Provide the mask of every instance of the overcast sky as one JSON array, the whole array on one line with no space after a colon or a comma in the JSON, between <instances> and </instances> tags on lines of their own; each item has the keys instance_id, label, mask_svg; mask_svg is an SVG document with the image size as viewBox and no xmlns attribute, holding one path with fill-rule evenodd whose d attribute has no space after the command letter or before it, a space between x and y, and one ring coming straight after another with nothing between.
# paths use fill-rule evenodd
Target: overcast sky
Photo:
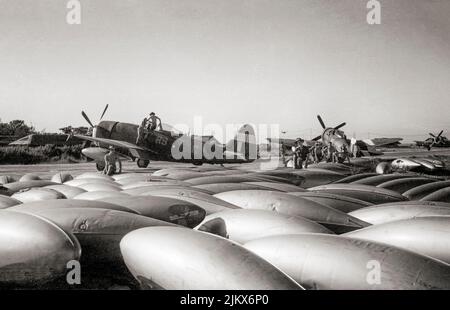
<instances>
[{"instance_id":1,"label":"overcast sky","mask_svg":"<svg viewBox=\"0 0 450 310\"><path fill-rule=\"evenodd\" d=\"M86 125L79 112L83 109L95 123L106 103L111 104L106 119L137 123L151 111L155 111L165 122L193 124L193 115L203 116L203 123L276 123L291 136L309 137L320 132L320 126L315 117L320 113L328 125L335 125L346 120L346 133L361 138L378 135L411 137L450 128L450 0L382 0L382 25L371 26L366 23L367 0L82 0L82 25L66 24L67 0L0 0L0 118L4 121L23 119L51 132L65 125Z\"/></svg>"}]
</instances>

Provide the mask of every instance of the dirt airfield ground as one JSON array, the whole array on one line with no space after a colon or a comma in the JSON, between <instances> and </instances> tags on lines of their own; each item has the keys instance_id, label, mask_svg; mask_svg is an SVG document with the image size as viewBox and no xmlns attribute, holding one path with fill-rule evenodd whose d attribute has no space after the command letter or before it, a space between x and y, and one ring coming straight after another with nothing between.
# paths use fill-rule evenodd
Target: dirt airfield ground
<instances>
[{"instance_id":1,"label":"dirt airfield ground","mask_svg":"<svg viewBox=\"0 0 450 310\"><path fill-rule=\"evenodd\" d=\"M0 175L9 175L15 177L19 177L27 173L35 173L44 178L49 178L57 172L67 172L74 176L87 172L96 171L94 162L85 162L83 163L47 163L32 165L0 165ZM415 158L426 158L430 157L444 161L447 167L450 167L450 148L435 148L430 151L420 148L398 148L396 149L388 149L384 150L384 155L373 157L365 157L352 160L352 163L359 166L375 167L377 162L392 160L402 157ZM135 162L125 160L123 163L123 173L151 173L160 169L181 167L192 168L197 167L191 164L160 161L152 161L147 169L138 168ZM258 160L254 162L246 164L234 164L224 165L224 167L229 169L250 170L260 169L261 165L266 160ZM207 167L220 169L220 165L208 165L206 164L201 167Z\"/></svg>"},{"instance_id":2,"label":"dirt airfield ground","mask_svg":"<svg viewBox=\"0 0 450 310\"><path fill-rule=\"evenodd\" d=\"M83 274L88 276L83 276L82 287L73 286L67 285L65 275L58 277L44 285L39 286L40 289L138 289L140 288L136 281L135 282L136 275L131 275L123 264L123 259L118 259L116 260L114 255L109 264L104 263L105 256L100 261L98 258L99 253L119 253L116 255L121 255L117 247L118 241L116 240L122 240L123 236L136 229L134 228L129 231L126 222L120 222L121 216L114 218L120 221L116 223L124 223L119 230L113 220L111 226L107 226L106 224L110 219L106 216L107 221L101 221L97 222L97 219L103 219L103 212L99 215L92 215L95 220L85 227L90 227L89 233L92 233L89 238L86 238L84 230L81 234L78 230L80 223L74 220L80 218L76 207L74 213L60 212L55 212L56 216L62 215L64 220L67 221L71 231L76 231L83 248L84 253L95 253L86 255L86 262L88 263L83 262L84 265ZM382 156L376 157L369 157L353 159L352 158L350 167L341 165L340 164L322 163L318 165L313 165L319 168L326 168L325 170L337 171L342 172L345 174L351 173L355 174L361 172L373 171L377 164L381 161L391 161L397 158L403 158L407 157L412 158L428 158L439 159L445 162L448 168L450 165L450 148L442 149L434 149L431 151L420 149L412 149L400 148L398 149L390 150ZM37 174L42 179L49 179L56 174L61 172L65 172L70 174L74 177L87 172L96 172L95 163L93 162L84 162L82 163L48 163L33 165L0 165L0 176L5 175L11 176L15 179L18 179L22 176L28 173ZM244 164L238 165L240 164L227 165L223 168L219 165L208 165L206 164L200 167L189 164L157 161L151 162L149 167L144 169L138 168L135 162L127 161L123 161L123 173L135 173L150 174L157 170L169 168L194 168L198 171L208 171L220 169L232 169L248 171L256 171L268 166L267 162L271 159L267 158L262 158L252 163ZM351 249L347 252L343 254L339 245L336 248L330 248L329 241L325 240L327 245L324 251L328 251L326 255L322 254L326 252L320 252L322 256L329 257L334 257L335 253L340 253L343 255L342 261L351 261L351 258L359 256L353 253L366 253L367 250L372 248L372 245L364 245L364 249L357 248ZM348 274L346 273L336 278L342 280L338 286L332 286L335 282L333 280L331 285L327 282L323 282L329 286L322 286L326 289L333 288L347 288L356 289L361 288L366 289L367 287L365 282L361 284L358 279L365 279L365 276L361 277L356 273L355 279L350 286L346 286L348 282L347 281ZM118 238L112 243L107 243L111 241L105 241L106 239L101 242L97 240L91 242L96 245L92 247L88 240L93 240L94 236L99 236L98 231L103 231L103 225L106 225L105 227L113 227L114 231L113 238ZM185 240L181 244L190 244L192 240L188 238L189 236L183 234L181 235L160 240L169 240L174 245L170 246L171 251L177 251L181 248L178 240ZM265 196L262 197L267 200L269 204L274 204L281 197L289 196L288 194L282 193L272 192L272 190L264 190L260 192L262 193L266 192ZM435 228L430 226L430 233L426 234L418 234L415 238L419 239L418 244L434 244L434 241L430 242L429 240L434 240L433 230ZM401 271L396 271L395 275L396 275L395 279L392 285L396 285L395 281L400 281L409 285L410 282L407 277L408 274ZM448 244L448 232L444 232L444 238L439 239L442 245L439 245L439 254L443 248L443 254L447 255L445 251L448 247L443 245ZM238 230L242 227L253 227L254 223L259 223L259 221L254 219L253 214L252 217L246 222L241 222L247 224L237 225ZM324 184L332 182L331 178L333 173L328 172L324 178L317 179ZM169 270L178 270L175 268L182 268L179 270L183 270L186 268L184 262L187 260L182 260L182 264L171 265ZM439 281L441 274L436 272L430 275L431 283L435 283L432 281ZM3 223L11 224L11 233L21 233L22 229L16 229L16 226L4 220ZM322 245L321 240L313 240L311 241L305 240L312 243L309 244L317 246L320 250ZM194 286L169 286L168 289L180 289L191 288ZM400 286L390 286L391 282L387 281L383 289L391 289L394 287L398 289ZM159 199L175 198L176 199L180 198L182 195L178 196L174 195L170 197L167 197L155 195ZM444 175L440 175L438 179L447 179L450 175L449 170L447 170ZM378 199L378 194L370 192L368 199ZM225 267L217 267L223 271L223 268L228 268L239 264L229 265L227 260L225 265ZM444 279L449 279L447 271L447 275L444 275L443 283L448 286L449 281ZM397 266L404 266L406 260L402 259L403 260L397 260L398 264ZM431 236L428 241L424 243L420 243L424 236ZM366 270L366 261L364 260L362 264L363 268L361 269L365 274ZM179 253L174 255L181 255L187 251L182 249L178 252L169 252L172 253ZM312 268L314 276L320 278L321 276L315 273L318 269ZM150 264L145 263L143 268L148 268L156 265ZM342 215L346 220L349 215L345 212L338 214ZM166 253L167 252L161 251L159 252L160 257L165 257ZM351 223L362 223L356 218L352 218L353 222ZM211 257L210 252L200 257L205 258ZM259 287L259 281L254 281L251 285L257 285L254 287ZM139 255L134 253L134 252L127 257L139 257ZM160 258L157 262L163 262L163 266L167 259ZM321 205L311 202L311 206L315 208ZM358 264L349 264L350 268L357 268ZM410 264L408 268L416 269L419 267ZM208 202L202 206L211 208L211 204ZM332 232L341 235L343 231L337 230ZM142 246L137 246L132 249L142 250ZM305 180L311 181L311 177L305 175ZM285 257L294 257L290 251ZM48 201L43 201L43 207L47 206ZM205 247L199 247L197 251L203 251ZM333 261L328 261L329 266L333 266ZM272 158L276 162L280 162L278 158ZM291 198L297 203L299 198ZM365 225L359 224L358 229L362 228ZM344 225L346 230L348 228L348 222ZM277 215L277 221L283 216ZM285 229L284 223L280 229L283 230ZM175 273L177 278L180 273L175 271ZM112 244L110 248L106 247L107 244ZM336 268L336 272L340 270L340 266ZM158 266L153 270L161 270ZM216 262L212 261L213 266L216 266ZM379 204L382 202L372 202L375 204ZM105 247L105 248L98 246L98 243ZM101 223L97 226L92 223ZM200 203L201 199L194 201ZM407 288L412 288L415 286L407 286ZM262 200L256 200L259 204ZM316 208L312 214L316 214ZM315 225L321 225L318 221ZM370 256L373 252L367 252ZM102 264L96 264L99 260ZM130 196L133 201L134 203L134 197ZM326 209L327 214L331 211ZM201 260L194 260L195 262L199 262ZM242 273L248 271L243 269ZM336 230L336 226L327 226L330 227L334 227ZM154 244L153 241L147 244ZM15 290L18 287L12 286ZM9 213L14 215L14 211ZM361 244L358 240L356 244ZM114 270L111 266L116 266ZM187 283L184 279L182 283ZM297 283L302 283L299 279ZM35 288L32 284L30 288ZM292 168L283 168L287 170ZM242 197L237 196L239 200ZM213 197L212 199L217 199L217 197ZM394 267L400 270L400 267ZM45 213L44 209L40 210ZM332 209L331 205L327 205ZM336 210L333 212L341 212ZM145 221L149 221L147 217ZM353 231L355 227L350 229ZM337 249L334 253L333 249ZM193 266L193 270L197 270ZM263 274L267 274L264 270ZM24 288L28 288L25 284ZM50 216L53 211L50 211ZM244 233L247 230L243 229ZM348 229L344 232L349 232ZM19 262L21 257L18 257ZM160 232L157 233L158 237ZM257 196L255 199L259 199ZM83 201L82 199L77 201ZM187 213L183 211L183 214ZM214 214L214 211L210 212ZM269 247L273 249L273 246ZM429 269L433 271L435 269ZM324 277L328 279L328 276ZM441 285L440 283L435 285ZM223 289L223 286L219 287ZM333 278L334 276L334 271L333 272ZM166 279L165 275L163 278ZM148 195L149 197L153 195ZM335 238L334 236L330 238ZM187 239L182 239L186 237ZM200 262L206 264L208 263ZM295 197L295 195L291 196ZM5 286L9 288L11 287Z\"/></svg>"},{"instance_id":3,"label":"dirt airfield ground","mask_svg":"<svg viewBox=\"0 0 450 310\"><path fill-rule=\"evenodd\" d=\"M50 177L56 173L61 172L67 172L74 176L76 176L86 172L91 172L96 171L95 163L91 162L87 162L83 163L48 163L32 165L0 165L0 175L8 175L16 177L21 176L27 173L35 173L43 177ZM135 162L127 161L123 161L122 164L124 173L151 173L157 170L166 168L177 167L184 167L191 166L193 165L164 162L152 162L149 167L144 169L138 168Z\"/></svg>"}]
</instances>

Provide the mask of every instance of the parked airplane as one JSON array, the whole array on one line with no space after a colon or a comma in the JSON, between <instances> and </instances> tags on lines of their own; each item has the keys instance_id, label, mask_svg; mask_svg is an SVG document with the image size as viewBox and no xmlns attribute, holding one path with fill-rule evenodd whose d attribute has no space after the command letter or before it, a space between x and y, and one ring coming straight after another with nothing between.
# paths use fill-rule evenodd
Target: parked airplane
<instances>
[{"instance_id":1,"label":"parked airplane","mask_svg":"<svg viewBox=\"0 0 450 310\"><path fill-rule=\"evenodd\" d=\"M104 170L104 157L110 146L115 147L117 152L137 160L138 167L145 168L149 165L150 160L157 160L192 163L196 165L202 165L203 163L216 164L253 162L256 158L257 152L254 129L249 125L242 126L235 137L226 144L221 144L212 136L185 135L166 125L162 124L162 130L149 130L140 143L136 144L138 133L138 125L116 121L101 121L108 106L106 106L99 123L95 126L83 110L82 115L92 128L92 136L76 135L72 136L95 143L96 146L83 149L82 153L87 157L96 161L97 170Z\"/></svg>"},{"instance_id":2,"label":"parked airplane","mask_svg":"<svg viewBox=\"0 0 450 310\"><path fill-rule=\"evenodd\" d=\"M323 133L311 140L305 140L304 145L310 147L320 140L324 147L329 146L330 142L334 148L339 151L344 149L348 152L351 150L349 145L353 142L346 137L345 133L339 129L346 125L346 122L342 123L335 127L326 127L319 114L317 117L323 129ZM403 138L373 138L375 139L355 140L354 143L359 147L359 152L358 156L374 156L381 155L384 154L377 149L379 147L385 147L398 144ZM289 155L291 147L295 145L297 139L282 138L278 139L268 138L269 144L280 144L284 155Z\"/></svg>"},{"instance_id":3,"label":"parked airplane","mask_svg":"<svg viewBox=\"0 0 450 310\"><path fill-rule=\"evenodd\" d=\"M386 148L390 147L394 147L398 146L403 139L401 138L374 138L372 139L356 140L356 144L359 149L359 156L374 156L383 155L383 152L377 148L384 147Z\"/></svg>"},{"instance_id":4,"label":"parked airplane","mask_svg":"<svg viewBox=\"0 0 450 310\"><path fill-rule=\"evenodd\" d=\"M350 150L349 143L343 131L339 130L341 128L346 125L346 123L342 123L335 127L326 127L321 117L318 115L317 117L323 129L323 133L316 137L311 140L305 140L303 144L306 147L311 147L315 145L317 141L321 140L320 141L323 151L327 149L330 145L337 151L338 159L341 163L348 157L344 154L348 154L349 150ZM281 139L267 138L270 144L279 144L281 147L282 154L286 156L292 155L291 149L296 143L297 139Z\"/></svg>"},{"instance_id":5,"label":"parked airplane","mask_svg":"<svg viewBox=\"0 0 450 310\"><path fill-rule=\"evenodd\" d=\"M442 136L443 130L441 130L441 132L437 135L432 134L434 133L429 133L430 137L423 141L415 141L416 145L426 147L429 151L433 147L450 147L450 141L444 136Z\"/></svg>"}]
</instances>

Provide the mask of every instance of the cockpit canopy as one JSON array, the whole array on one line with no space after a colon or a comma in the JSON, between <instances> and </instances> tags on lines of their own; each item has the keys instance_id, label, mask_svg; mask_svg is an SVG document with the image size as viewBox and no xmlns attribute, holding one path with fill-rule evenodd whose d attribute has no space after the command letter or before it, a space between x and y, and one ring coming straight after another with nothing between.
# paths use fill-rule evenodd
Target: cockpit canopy
<instances>
[{"instance_id":1,"label":"cockpit canopy","mask_svg":"<svg viewBox=\"0 0 450 310\"><path fill-rule=\"evenodd\" d=\"M177 129L173 126L166 123L162 123L161 126L163 131L170 132L172 137L178 137L183 135L185 134L181 131Z\"/></svg>"}]
</instances>

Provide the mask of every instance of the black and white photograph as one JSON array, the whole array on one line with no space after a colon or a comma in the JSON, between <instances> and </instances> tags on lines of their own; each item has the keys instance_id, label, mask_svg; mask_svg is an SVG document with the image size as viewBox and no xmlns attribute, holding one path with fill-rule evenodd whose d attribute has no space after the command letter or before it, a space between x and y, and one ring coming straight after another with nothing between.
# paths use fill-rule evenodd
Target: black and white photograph
<instances>
[{"instance_id":1,"label":"black and white photograph","mask_svg":"<svg viewBox=\"0 0 450 310\"><path fill-rule=\"evenodd\" d=\"M274 291L371 291L450 290L450 0L0 0L0 292L13 291L179 291L172 303L208 308L274 304ZM306 292L289 295L296 299Z\"/></svg>"}]
</instances>

